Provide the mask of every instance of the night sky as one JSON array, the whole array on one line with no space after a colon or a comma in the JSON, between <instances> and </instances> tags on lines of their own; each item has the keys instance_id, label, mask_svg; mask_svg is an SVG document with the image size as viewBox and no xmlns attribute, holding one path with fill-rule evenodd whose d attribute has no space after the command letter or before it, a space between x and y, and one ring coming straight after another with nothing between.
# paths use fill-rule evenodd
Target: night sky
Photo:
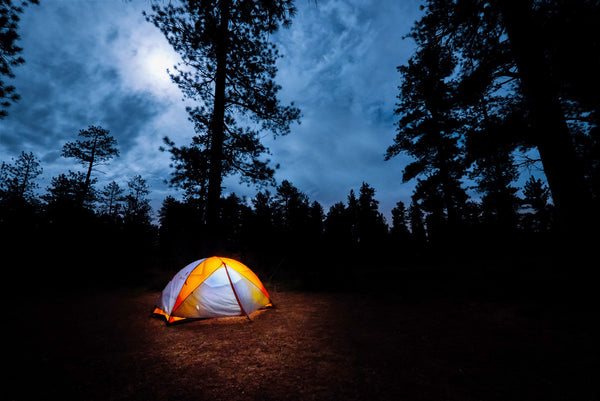
<instances>
[{"instance_id":1,"label":"night sky","mask_svg":"<svg viewBox=\"0 0 600 401\"><path fill-rule=\"evenodd\" d=\"M128 179L139 173L150 184L152 205L156 212L167 195L179 196L163 182L170 177L169 154L158 151L166 135L179 146L188 144L195 133L185 111L186 102L176 85L171 82L166 70L178 62L178 58L157 28L145 20L141 11L149 11L152 3L147 0L42 0L40 5L26 8L19 27L20 41L26 63L14 69L16 78L7 82L16 87L22 99L8 109L8 117L0 121L0 160L9 162L23 151L32 152L41 160L44 171L39 181L41 191L45 191L53 177L70 170L83 171L75 160L59 157L64 142L75 140L80 129L96 124L108 130L117 140L121 155L96 171L99 189L114 179L124 188ZM290 28L282 30L272 37L284 57L278 63L277 83L283 87L278 96L284 105L292 101L302 110L301 124L293 124L290 135L274 139L266 132L263 141L270 148L273 165L281 164L276 174L277 182L288 180L327 210L334 202L345 201L350 189L358 191L363 181L375 188L381 211L387 216L398 200L408 203L415 183L401 183L402 169L409 159L402 156L386 162L383 155L395 135L394 112L400 76L395 67L407 62L415 48L412 39L403 39L421 14L419 1L319 0L316 6L314 1L297 0L297 13ZM238 183L238 177L226 178L224 195L232 191L241 196L253 197L258 189Z\"/></svg>"}]
</instances>

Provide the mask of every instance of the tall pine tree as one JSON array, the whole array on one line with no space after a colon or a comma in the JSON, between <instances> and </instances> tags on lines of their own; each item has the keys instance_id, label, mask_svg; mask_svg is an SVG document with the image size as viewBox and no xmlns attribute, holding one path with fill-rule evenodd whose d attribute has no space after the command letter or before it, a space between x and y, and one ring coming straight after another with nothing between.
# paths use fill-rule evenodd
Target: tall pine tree
<instances>
[{"instance_id":1,"label":"tall pine tree","mask_svg":"<svg viewBox=\"0 0 600 401\"><path fill-rule=\"evenodd\" d=\"M405 182L419 176L426 176L418 181L415 200L421 200L424 208L430 215L430 227L441 227L447 224L451 227L457 226L461 219L461 208L467 198L460 180L465 173L464 157L461 146L461 132L456 130L460 126L457 116L453 111L454 88L452 84L452 77L457 61L449 48L436 39L415 35L421 47L405 66L397 67L403 77L396 113L400 118L397 124L397 134L392 145L387 149L386 160L405 152L416 159L405 167L402 178Z\"/></svg>"},{"instance_id":2,"label":"tall pine tree","mask_svg":"<svg viewBox=\"0 0 600 401\"><path fill-rule=\"evenodd\" d=\"M2 75L11 78L15 77L13 68L25 62L24 58L19 55L22 50L16 43L20 37L18 33L18 24L20 20L20 15L28 4L38 4L38 0L14 0L2 0L0 3L0 119L7 115L7 109L13 102L17 101L20 97L16 92L16 87L4 83Z\"/></svg>"},{"instance_id":3,"label":"tall pine tree","mask_svg":"<svg viewBox=\"0 0 600 401\"><path fill-rule=\"evenodd\" d=\"M207 160L207 188L206 221L209 230L217 232L219 208L223 177L237 172L243 180L257 183L271 180L274 172L267 161L260 157L269 151L260 141L260 132L269 131L275 136L289 134L291 122L299 119L300 111L292 105L286 106L280 104L276 94L280 88L274 81L277 70L275 64L279 55L275 45L268 40L281 25L289 25L295 10L291 0L187 0L176 4L154 5L152 15L147 16L165 35L168 41L181 56L183 61L170 76L188 99L195 101L196 106L188 108L191 120L195 123L197 136L195 142Z\"/></svg>"},{"instance_id":4,"label":"tall pine tree","mask_svg":"<svg viewBox=\"0 0 600 401\"><path fill-rule=\"evenodd\" d=\"M521 122L514 129L504 130L503 135L518 136L513 144L536 148L539 153L563 230L573 233L589 218L591 197L586 186L584 166L575 146L575 139L569 120L586 118L588 133L597 125L598 96L590 94L598 92L597 57L589 56L599 47L593 18L600 13L598 2L590 0L560 1L506 0L461 0L450 2L439 0L428 0L424 7L426 11L423 17L415 26L410 36L416 39L419 48L425 43L435 41L451 48L457 64L453 72L456 82L456 96L453 102L457 112L467 115L483 101L488 104L488 112L497 116L503 121ZM462 125L467 132L471 127Z\"/></svg>"},{"instance_id":5,"label":"tall pine tree","mask_svg":"<svg viewBox=\"0 0 600 401\"><path fill-rule=\"evenodd\" d=\"M117 142L115 138L111 136L109 131L101 127L90 126L85 130L81 129L78 135L79 139L73 142L67 142L63 147L62 156L75 158L81 164L86 168L85 178L81 186L81 192L79 195L79 199L82 205L90 195L92 191L91 185L93 184L92 175L93 170L103 163L119 155L119 151L117 147Z\"/></svg>"}]
</instances>

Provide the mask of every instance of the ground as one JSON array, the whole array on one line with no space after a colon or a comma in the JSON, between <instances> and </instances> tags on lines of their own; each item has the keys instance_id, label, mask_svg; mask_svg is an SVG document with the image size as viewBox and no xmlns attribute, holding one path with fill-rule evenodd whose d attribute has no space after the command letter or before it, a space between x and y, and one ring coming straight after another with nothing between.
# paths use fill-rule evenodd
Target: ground
<instances>
[{"instance_id":1,"label":"ground","mask_svg":"<svg viewBox=\"0 0 600 401\"><path fill-rule=\"evenodd\" d=\"M516 302L482 297L467 298L417 297L386 290L379 293L359 291L303 292L282 290L270 287L275 308L254 313L250 321L242 317L200 320L171 326L149 315L160 292L144 290L83 291L75 294L34 293L9 305L4 325L5 339L5 367L9 369L3 399L152 400L539 400L600 400L597 381L599 370L598 326L589 322L598 315L572 314L569 306L524 300Z\"/></svg>"}]
</instances>

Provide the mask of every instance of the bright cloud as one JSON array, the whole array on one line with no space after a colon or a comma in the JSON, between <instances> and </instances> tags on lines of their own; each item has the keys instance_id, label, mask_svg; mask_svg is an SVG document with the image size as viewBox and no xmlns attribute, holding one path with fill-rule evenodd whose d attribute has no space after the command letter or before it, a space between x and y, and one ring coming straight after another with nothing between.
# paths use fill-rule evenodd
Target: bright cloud
<instances>
[{"instance_id":1,"label":"bright cloud","mask_svg":"<svg viewBox=\"0 0 600 401\"><path fill-rule=\"evenodd\" d=\"M59 173L79 167L60 157L60 149L66 141L74 140L79 130L93 124L108 128L119 142L121 157L112 161L98 176L100 187L113 179L121 184L137 173L150 181L155 210L170 190L163 181L169 178L169 155L158 151L164 136L168 136L179 145L186 145L194 134L180 91L171 81L166 71L180 61L160 31L143 17L142 11L150 9L152 2L145 0L79 1L45 0L38 5L27 8L20 25L26 64L17 68L14 83L22 97L22 101L11 107L7 118L0 121L0 161L8 160L22 151L32 151L42 159L45 183ZM399 79L396 67L406 62L412 51L413 43L402 39L419 15L419 1L322 0L317 3L297 0L298 12L290 28L282 30L271 37L285 57L278 61L279 72L276 80L282 87L280 98L283 104L294 101L303 113L302 125L292 125L291 135L274 140L267 134L264 139L271 150L273 164L281 164L275 176L279 182L286 179L327 208L335 202L345 200L350 189L358 189L364 180L375 188L385 214L398 200L409 201L410 188L399 184L404 158L384 162L382 156L394 137L393 113ZM225 180L226 190L252 197L257 189L238 184L235 176Z\"/></svg>"}]
</instances>

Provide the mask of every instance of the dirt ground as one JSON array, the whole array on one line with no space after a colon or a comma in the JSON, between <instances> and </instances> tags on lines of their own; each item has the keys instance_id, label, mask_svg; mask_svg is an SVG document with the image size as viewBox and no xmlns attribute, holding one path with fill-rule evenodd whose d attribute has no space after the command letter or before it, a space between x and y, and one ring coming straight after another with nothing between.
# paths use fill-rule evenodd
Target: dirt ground
<instances>
[{"instance_id":1,"label":"dirt ground","mask_svg":"<svg viewBox=\"0 0 600 401\"><path fill-rule=\"evenodd\" d=\"M251 322L242 317L201 320L167 327L163 321L149 317L159 293L146 291L96 291L75 295L33 294L8 306L3 325L5 336L4 365L9 372L1 399L16 400L36 399L85 400L415 400L600 400L598 380L600 371L597 325L589 323L599 315L574 316L569 310L527 302L407 299L397 294L298 292L270 289L276 308L253 313Z\"/></svg>"}]
</instances>

